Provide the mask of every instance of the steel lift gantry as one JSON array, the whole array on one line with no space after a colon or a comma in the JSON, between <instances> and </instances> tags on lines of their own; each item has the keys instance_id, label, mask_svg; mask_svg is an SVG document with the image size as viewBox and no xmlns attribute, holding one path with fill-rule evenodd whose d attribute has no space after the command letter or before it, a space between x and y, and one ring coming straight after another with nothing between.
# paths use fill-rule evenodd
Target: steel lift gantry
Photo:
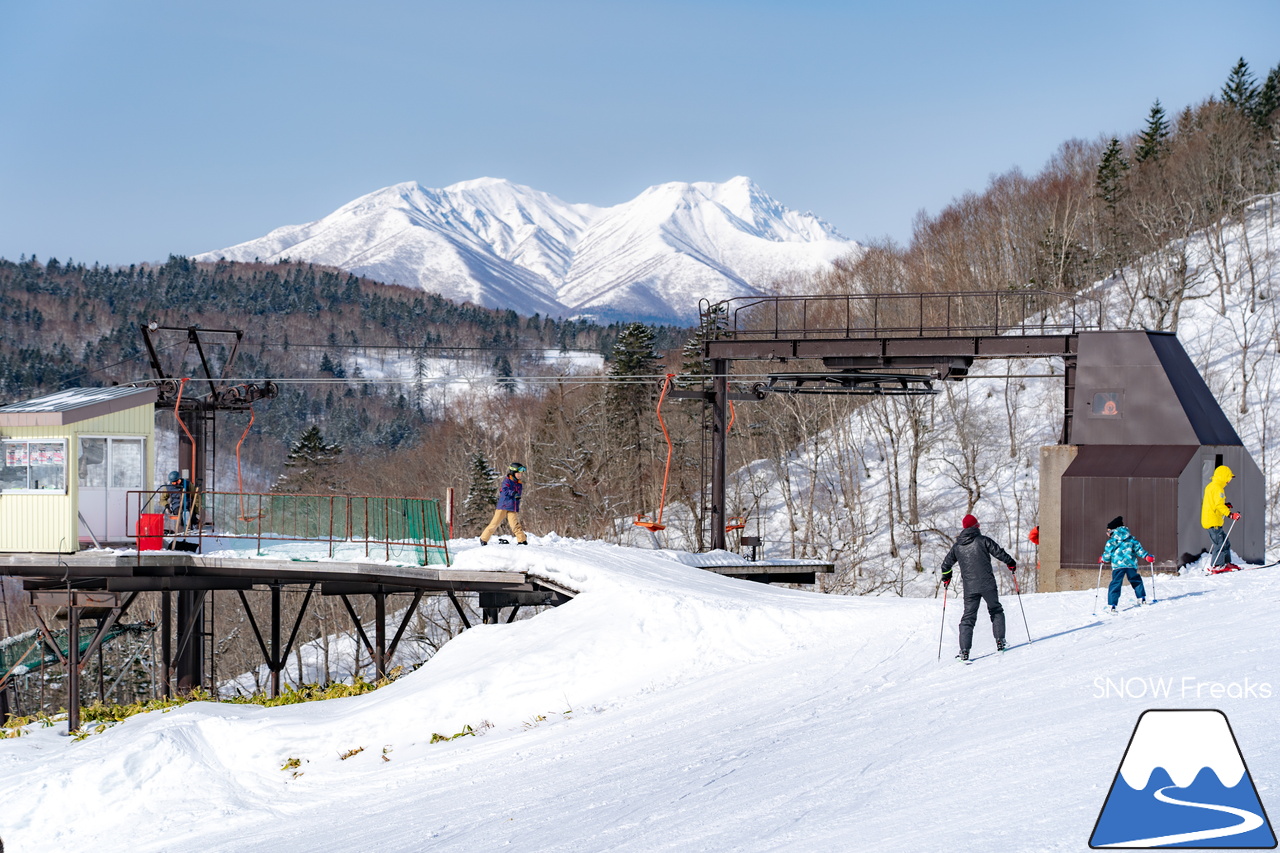
<instances>
[{"instance_id":1,"label":"steel lift gantry","mask_svg":"<svg viewBox=\"0 0 1280 853\"><path fill-rule=\"evenodd\" d=\"M772 393L883 396L938 393L935 382L964 379L975 360L999 358L1062 358L1064 363L1063 444L1070 442L1078 333L1102 328L1102 302L1076 294L1034 290L991 292L821 295L741 297L700 306L703 355L708 365L709 389L673 391L671 397L704 400L711 429L710 476L706 512L710 525L709 548L722 550L726 545L726 456L730 401L760 400ZM764 361L794 369L768 373L766 381L754 381L747 392L730 390L735 361Z\"/></svg>"}]
</instances>

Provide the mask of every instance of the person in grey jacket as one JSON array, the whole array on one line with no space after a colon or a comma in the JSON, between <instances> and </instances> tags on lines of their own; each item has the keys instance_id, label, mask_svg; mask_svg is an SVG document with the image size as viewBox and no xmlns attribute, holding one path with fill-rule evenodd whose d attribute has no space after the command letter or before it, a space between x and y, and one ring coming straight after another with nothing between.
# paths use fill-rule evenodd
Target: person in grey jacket
<instances>
[{"instance_id":1,"label":"person in grey jacket","mask_svg":"<svg viewBox=\"0 0 1280 853\"><path fill-rule=\"evenodd\" d=\"M960 649L957 658L963 661L968 660L980 602L985 600L992 623L997 649L1002 652L1006 647L1004 610L999 601L997 586L991 563L992 558L999 560L1012 572L1016 572L1016 561L993 540L981 534L979 523L975 516L968 514L962 520L962 531L943 560L941 567L943 585L948 586L952 578L952 568L958 561L964 586L964 612L960 622L959 637Z\"/></svg>"}]
</instances>

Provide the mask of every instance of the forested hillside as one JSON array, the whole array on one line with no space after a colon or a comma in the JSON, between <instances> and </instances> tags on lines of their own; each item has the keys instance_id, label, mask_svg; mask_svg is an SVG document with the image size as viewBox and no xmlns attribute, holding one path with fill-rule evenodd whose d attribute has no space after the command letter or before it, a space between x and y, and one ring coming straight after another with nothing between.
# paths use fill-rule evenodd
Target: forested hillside
<instances>
[{"instance_id":1,"label":"forested hillside","mask_svg":"<svg viewBox=\"0 0 1280 853\"><path fill-rule=\"evenodd\" d=\"M153 378L139 325L237 329L246 332L231 373L237 380L274 379L282 390L278 399L261 403L253 441L246 445L256 467L278 474L287 446L312 424L353 451L388 451L418 444L432 425L449 419L450 413L425 406L420 388L362 377L359 365L370 353L403 360L428 356L467 360L477 370L499 376L518 376L544 350L583 350L609 354L620 328L461 305L419 290L380 284L334 269L299 263L199 263L173 256L165 264L116 268L23 257L16 262L0 259L0 319L6 330L0 341L0 401L9 402L75 385L105 385ZM221 344L208 353L215 372L221 371L230 350ZM660 332L676 342L683 336L673 329ZM172 353L161 353L163 363L173 364Z\"/></svg>"}]
</instances>

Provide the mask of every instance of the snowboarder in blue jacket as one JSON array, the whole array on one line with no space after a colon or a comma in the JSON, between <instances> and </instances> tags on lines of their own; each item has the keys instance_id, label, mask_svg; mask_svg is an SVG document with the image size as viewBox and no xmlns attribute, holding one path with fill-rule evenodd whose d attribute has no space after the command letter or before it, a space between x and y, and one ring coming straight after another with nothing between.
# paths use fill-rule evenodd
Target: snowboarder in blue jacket
<instances>
[{"instance_id":1,"label":"snowboarder in blue jacket","mask_svg":"<svg viewBox=\"0 0 1280 853\"><path fill-rule=\"evenodd\" d=\"M1111 612L1115 612L1124 580L1127 576L1140 605L1145 603L1145 590L1142 578L1137 569L1138 561L1142 559L1149 563L1154 563L1154 557L1146 551L1125 525L1122 516L1118 516L1106 525L1109 536L1099 563L1110 562L1112 569L1112 576L1108 593L1108 603Z\"/></svg>"},{"instance_id":2,"label":"snowboarder in blue jacket","mask_svg":"<svg viewBox=\"0 0 1280 853\"><path fill-rule=\"evenodd\" d=\"M510 465L500 487L498 499L494 514L489 524L479 536L481 545L487 545L490 538L496 533L503 521L506 521L519 544L527 545L527 536L520 521L519 512L523 486L522 479L527 469L523 464L516 462Z\"/></svg>"}]
</instances>

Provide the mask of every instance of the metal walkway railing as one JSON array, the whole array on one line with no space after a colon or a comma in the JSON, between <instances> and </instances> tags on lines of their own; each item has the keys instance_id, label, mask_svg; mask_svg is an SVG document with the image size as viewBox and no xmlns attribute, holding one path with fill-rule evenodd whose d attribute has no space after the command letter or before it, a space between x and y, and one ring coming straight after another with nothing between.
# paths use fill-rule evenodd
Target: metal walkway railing
<instances>
[{"instance_id":1,"label":"metal walkway railing","mask_svg":"<svg viewBox=\"0 0 1280 853\"><path fill-rule=\"evenodd\" d=\"M446 529L438 499L380 496L218 492L193 492L190 517L162 514L165 492L129 492L128 518L162 515L163 533L145 522L136 526L131 536L138 541L139 551L164 549L176 539L192 542L204 552L206 544L217 548L222 539L252 545L259 556L273 548L283 558L379 559L423 565L449 565Z\"/></svg>"},{"instance_id":2,"label":"metal walkway railing","mask_svg":"<svg viewBox=\"0 0 1280 853\"><path fill-rule=\"evenodd\" d=\"M919 337L1021 334L1028 335L1065 334L1102 329L1103 303L1096 298L1069 293L1037 290L969 292L738 297L702 307L704 334L710 338L755 339Z\"/></svg>"}]
</instances>

